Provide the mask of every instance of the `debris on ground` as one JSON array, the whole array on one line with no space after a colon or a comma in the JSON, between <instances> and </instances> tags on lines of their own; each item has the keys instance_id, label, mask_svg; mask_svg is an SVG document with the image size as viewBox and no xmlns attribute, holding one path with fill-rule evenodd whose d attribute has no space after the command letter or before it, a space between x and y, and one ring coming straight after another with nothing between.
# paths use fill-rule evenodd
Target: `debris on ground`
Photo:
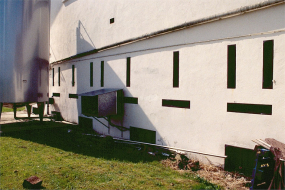
<instances>
[{"instance_id":1,"label":"debris on ground","mask_svg":"<svg viewBox=\"0 0 285 190\"><path fill-rule=\"evenodd\" d=\"M227 189L249 189L250 183L250 178L240 174L226 171L223 170L223 168L211 165L207 165L203 164L198 161L189 159L184 155L177 154L174 159L170 159L168 158L165 160L161 160L162 164L175 170L185 171L189 170L196 173L197 174L211 183L219 185L224 188Z\"/></svg>"},{"instance_id":2,"label":"debris on ground","mask_svg":"<svg viewBox=\"0 0 285 190\"><path fill-rule=\"evenodd\" d=\"M166 166L171 168L180 172L195 172L195 174L199 176L198 178L205 179L211 183L216 184L225 189L249 189L251 180L250 178L238 173L229 172L223 170L223 168L211 165L205 165L196 160L192 160L187 157L184 152L178 151L173 151L162 148L149 145L141 145L135 144L133 149L142 152L144 152L150 155L162 158L161 162ZM126 143L126 142L103 135L97 134L97 136L104 139L102 145L107 146L105 145L113 144L113 140L117 143Z\"/></svg>"},{"instance_id":3,"label":"debris on ground","mask_svg":"<svg viewBox=\"0 0 285 190\"><path fill-rule=\"evenodd\" d=\"M155 156L155 153L151 152L148 152L148 154Z\"/></svg>"},{"instance_id":4,"label":"debris on ground","mask_svg":"<svg viewBox=\"0 0 285 190\"><path fill-rule=\"evenodd\" d=\"M29 189L41 189L42 180L36 176L32 176L24 180L23 185L24 188Z\"/></svg>"},{"instance_id":5,"label":"debris on ground","mask_svg":"<svg viewBox=\"0 0 285 190\"><path fill-rule=\"evenodd\" d=\"M267 173L266 178L262 177L261 180L256 179L254 178L252 184L253 182L253 187L259 185L258 183L266 181L265 183L266 189L284 189L285 187L285 178L284 180L285 174L285 144L276 140L272 138L266 138L265 140L259 139L251 140L254 142L259 145L254 149L257 149L257 155L264 151L271 152L273 156L268 156L271 160L270 164L267 165L269 166L259 166L256 162L256 167L253 174L257 175L258 177L258 174L262 176L259 171L261 171L264 173L268 172ZM270 175L270 179L265 179L269 177Z\"/></svg>"},{"instance_id":6,"label":"debris on ground","mask_svg":"<svg viewBox=\"0 0 285 190\"><path fill-rule=\"evenodd\" d=\"M162 152L161 154L164 156L169 157L170 155L166 153Z\"/></svg>"}]
</instances>

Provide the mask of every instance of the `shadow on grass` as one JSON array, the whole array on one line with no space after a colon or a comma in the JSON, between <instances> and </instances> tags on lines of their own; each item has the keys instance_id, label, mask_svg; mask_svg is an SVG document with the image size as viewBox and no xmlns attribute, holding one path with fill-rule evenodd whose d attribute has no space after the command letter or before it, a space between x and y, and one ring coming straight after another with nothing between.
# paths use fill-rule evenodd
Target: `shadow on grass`
<instances>
[{"instance_id":1,"label":"shadow on grass","mask_svg":"<svg viewBox=\"0 0 285 190\"><path fill-rule=\"evenodd\" d=\"M161 154L162 152L170 154L167 150L159 149L151 146L133 145L126 144L114 142L113 137L107 137L103 138L101 137L93 131L89 131L81 128L77 125L73 125L55 122L45 122L41 123L38 121L31 121L27 122L23 122L6 124L1 125L1 136L16 138L41 144L61 149L65 151L69 151L78 154L100 158L103 158L112 160L112 159L137 163L138 162L150 162L156 160L161 160L167 158ZM156 153L155 156L147 152ZM89 134L91 133L94 135L82 135L85 134Z\"/></svg>"}]
</instances>

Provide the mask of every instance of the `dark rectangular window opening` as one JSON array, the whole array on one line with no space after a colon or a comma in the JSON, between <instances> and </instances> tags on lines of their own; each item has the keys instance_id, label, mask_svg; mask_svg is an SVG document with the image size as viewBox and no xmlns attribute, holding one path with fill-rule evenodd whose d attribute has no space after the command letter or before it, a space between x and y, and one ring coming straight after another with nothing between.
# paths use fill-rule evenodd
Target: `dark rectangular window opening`
<instances>
[{"instance_id":1,"label":"dark rectangular window opening","mask_svg":"<svg viewBox=\"0 0 285 190\"><path fill-rule=\"evenodd\" d=\"M227 66L227 88L235 89L236 87L236 45L228 45Z\"/></svg>"},{"instance_id":2,"label":"dark rectangular window opening","mask_svg":"<svg viewBox=\"0 0 285 190\"><path fill-rule=\"evenodd\" d=\"M54 98L49 98L48 104L49 103L50 104L54 104Z\"/></svg>"},{"instance_id":3,"label":"dark rectangular window opening","mask_svg":"<svg viewBox=\"0 0 285 190\"><path fill-rule=\"evenodd\" d=\"M90 62L90 87L93 87L93 62Z\"/></svg>"},{"instance_id":4,"label":"dark rectangular window opening","mask_svg":"<svg viewBox=\"0 0 285 190\"><path fill-rule=\"evenodd\" d=\"M76 94L69 94L69 98L73 98L78 99L78 95Z\"/></svg>"},{"instance_id":5,"label":"dark rectangular window opening","mask_svg":"<svg viewBox=\"0 0 285 190\"><path fill-rule=\"evenodd\" d=\"M274 48L274 41L272 40L268 40L270 41L264 41L263 44L263 81L262 88L265 89L273 89L273 66Z\"/></svg>"},{"instance_id":6,"label":"dark rectangular window opening","mask_svg":"<svg viewBox=\"0 0 285 190\"><path fill-rule=\"evenodd\" d=\"M130 140L135 141L144 142L154 144L156 144L156 131L152 131L150 130L144 129L133 127L131 125L130 130Z\"/></svg>"},{"instance_id":7,"label":"dark rectangular window opening","mask_svg":"<svg viewBox=\"0 0 285 190\"><path fill-rule=\"evenodd\" d=\"M97 116L98 114L98 96L82 96L81 99L81 104L82 114L86 115L87 116Z\"/></svg>"},{"instance_id":8,"label":"dark rectangular window opening","mask_svg":"<svg viewBox=\"0 0 285 190\"><path fill-rule=\"evenodd\" d=\"M54 79L55 75L54 68L52 70L52 86L54 86Z\"/></svg>"},{"instance_id":9,"label":"dark rectangular window opening","mask_svg":"<svg viewBox=\"0 0 285 190\"><path fill-rule=\"evenodd\" d=\"M53 93L53 95L51 96L56 97L60 97L60 93Z\"/></svg>"},{"instance_id":10,"label":"dark rectangular window opening","mask_svg":"<svg viewBox=\"0 0 285 190\"><path fill-rule=\"evenodd\" d=\"M75 67L76 66L72 65L72 86L76 85L75 84Z\"/></svg>"},{"instance_id":11,"label":"dark rectangular window opening","mask_svg":"<svg viewBox=\"0 0 285 190\"><path fill-rule=\"evenodd\" d=\"M138 104L138 98L134 97L124 97L124 103L134 104Z\"/></svg>"},{"instance_id":12,"label":"dark rectangular window opening","mask_svg":"<svg viewBox=\"0 0 285 190\"><path fill-rule=\"evenodd\" d=\"M131 61L130 57L127 57L127 62L126 77L126 86L129 87L130 87L130 75L131 65Z\"/></svg>"},{"instance_id":13,"label":"dark rectangular window opening","mask_svg":"<svg viewBox=\"0 0 285 190\"><path fill-rule=\"evenodd\" d=\"M176 100L162 99L162 106L169 107L184 108L190 109L190 101L186 100Z\"/></svg>"},{"instance_id":14,"label":"dark rectangular window opening","mask_svg":"<svg viewBox=\"0 0 285 190\"><path fill-rule=\"evenodd\" d=\"M114 18L111 18L110 20L110 24L114 23Z\"/></svg>"},{"instance_id":15,"label":"dark rectangular window opening","mask_svg":"<svg viewBox=\"0 0 285 190\"><path fill-rule=\"evenodd\" d=\"M58 86L60 86L60 67L58 67Z\"/></svg>"},{"instance_id":16,"label":"dark rectangular window opening","mask_svg":"<svg viewBox=\"0 0 285 190\"><path fill-rule=\"evenodd\" d=\"M227 103L227 112L247 113L254 114L271 115L272 115L272 105L256 104L252 104L234 103Z\"/></svg>"},{"instance_id":17,"label":"dark rectangular window opening","mask_svg":"<svg viewBox=\"0 0 285 190\"><path fill-rule=\"evenodd\" d=\"M173 87L179 87L179 51L175 51L177 52L173 52Z\"/></svg>"},{"instance_id":18,"label":"dark rectangular window opening","mask_svg":"<svg viewBox=\"0 0 285 190\"><path fill-rule=\"evenodd\" d=\"M101 61L101 87L104 87L104 61Z\"/></svg>"},{"instance_id":19,"label":"dark rectangular window opening","mask_svg":"<svg viewBox=\"0 0 285 190\"><path fill-rule=\"evenodd\" d=\"M256 152L255 154L254 150L243 148L233 146L229 145L225 145L225 154L227 157L225 160L225 169L226 171L243 173L244 174L247 176L251 176L253 169L255 166Z\"/></svg>"}]
</instances>

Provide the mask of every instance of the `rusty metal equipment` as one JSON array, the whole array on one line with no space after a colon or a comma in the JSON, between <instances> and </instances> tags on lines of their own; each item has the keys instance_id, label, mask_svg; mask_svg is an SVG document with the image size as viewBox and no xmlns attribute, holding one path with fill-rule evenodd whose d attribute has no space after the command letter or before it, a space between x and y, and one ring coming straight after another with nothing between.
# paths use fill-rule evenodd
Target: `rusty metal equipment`
<instances>
[{"instance_id":1,"label":"rusty metal equipment","mask_svg":"<svg viewBox=\"0 0 285 190\"><path fill-rule=\"evenodd\" d=\"M123 100L123 90L121 89L100 89L102 90L98 90L81 94L78 94L78 96L81 96L81 106L82 114L89 116L102 117L114 115L119 115L123 113L123 105L124 107Z\"/></svg>"}]
</instances>

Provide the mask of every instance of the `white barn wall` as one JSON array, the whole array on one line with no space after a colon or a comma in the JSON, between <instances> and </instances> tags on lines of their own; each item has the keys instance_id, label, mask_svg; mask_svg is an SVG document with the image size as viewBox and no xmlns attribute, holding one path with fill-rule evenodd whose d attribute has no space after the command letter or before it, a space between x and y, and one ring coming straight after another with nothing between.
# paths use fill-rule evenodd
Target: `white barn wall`
<instances>
[{"instance_id":1,"label":"white barn wall","mask_svg":"<svg viewBox=\"0 0 285 190\"><path fill-rule=\"evenodd\" d=\"M285 70L284 65L285 33L284 12L285 4L202 25L142 41L94 54L53 66L55 70L55 86L50 86L50 93L61 92L61 97L55 97L55 109L61 112L64 119L73 122L77 122L81 112L80 107L80 99L68 99L68 93L78 94L100 89L100 67L101 61L105 62L105 88L123 88L125 96L132 97L138 97L138 104L125 104L125 112L122 125L126 127L132 126L157 131L156 143L174 147L211 153L224 156L225 144L249 148L253 148L254 144L251 139L271 137L282 141L285 135L284 120L285 104L283 100L285 93ZM273 89L262 89L263 45L264 40L274 40L274 80ZM272 115L263 115L227 112L227 102L233 103L264 104L272 105ZM236 44L236 89L227 89L227 45ZM162 99L190 100L190 109L162 107ZM173 88L172 82L173 64L173 51L179 51L179 88ZM131 57L131 87L126 87L126 57ZM94 129L103 134L108 134L108 129L93 119ZM89 63L93 61L94 75L94 85L90 88L89 79ZM75 87L71 86L71 65L75 65ZM120 131L111 126L110 135L118 137L122 136ZM61 67L61 87L57 85L57 67ZM129 131L123 133L123 138L129 139ZM217 158L214 162L222 164L223 160Z\"/></svg>"},{"instance_id":2,"label":"white barn wall","mask_svg":"<svg viewBox=\"0 0 285 190\"><path fill-rule=\"evenodd\" d=\"M99 48L128 39L137 37L188 22L222 13L239 8L243 6L250 6L262 2L266 0L250 0L252 1L242 0L235 1L229 0L214 0L216 1L206 0L193 1L185 0L121 0L69 0L62 4L62 0L52 0L51 3L51 39L51 54L50 61L52 62L63 59L70 56L97 48ZM113 24L108 23L111 18L116 18Z\"/></svg>"}]
</instances>

